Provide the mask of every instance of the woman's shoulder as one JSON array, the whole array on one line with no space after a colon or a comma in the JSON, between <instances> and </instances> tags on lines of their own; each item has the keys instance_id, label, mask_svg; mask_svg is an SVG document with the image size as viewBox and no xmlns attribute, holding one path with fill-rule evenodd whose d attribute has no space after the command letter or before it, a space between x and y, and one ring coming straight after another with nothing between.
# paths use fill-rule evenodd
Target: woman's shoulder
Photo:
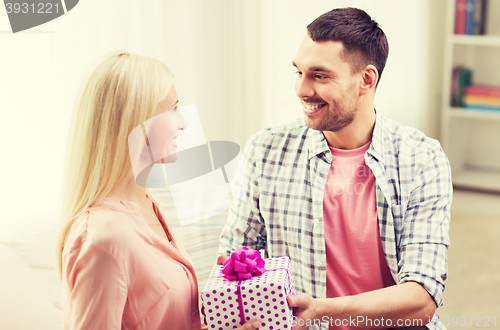
<instances>
[{"instance_id":1,"label":"woman's shoulder","mask_svg":"<svg viewBox=\"0 0 500 330\"><path fill-rule=\"evenodd\" d=\"M75 219L70 228L67 235L64 249L68 252L78 249L85 245L87 248L91 248L114 251L118 250L125 252L123 248L127 246L127 242L135 232L132 227L134 223L132 214L108 207L106 205L98 204L87 208Z\"/></svg>"}]
</instances>

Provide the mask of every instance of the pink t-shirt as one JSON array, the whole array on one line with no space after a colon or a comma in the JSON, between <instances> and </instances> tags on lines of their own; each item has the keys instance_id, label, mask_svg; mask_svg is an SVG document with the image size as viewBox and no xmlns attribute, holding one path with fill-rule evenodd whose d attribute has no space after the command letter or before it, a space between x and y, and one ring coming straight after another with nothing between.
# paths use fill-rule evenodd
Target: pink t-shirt
<instances>
[{"instance_id":1,"label":"pink t-shirt","mask_svg":"<svg viewBox=\"0 0 500 330\"><path fill-rule=\"evenodd\" d=\"M327 266L327 298L354 295L386 287L395 284L385 258L380 236L376 204L376 193L375 178L369 167L365 164L364 155L370 146L370 142L360 148L349 150L330 148L333 158L326 184L323 207ZM341 326L334 329L352 329L348 326Z\"/></svg>"}]
</instances>

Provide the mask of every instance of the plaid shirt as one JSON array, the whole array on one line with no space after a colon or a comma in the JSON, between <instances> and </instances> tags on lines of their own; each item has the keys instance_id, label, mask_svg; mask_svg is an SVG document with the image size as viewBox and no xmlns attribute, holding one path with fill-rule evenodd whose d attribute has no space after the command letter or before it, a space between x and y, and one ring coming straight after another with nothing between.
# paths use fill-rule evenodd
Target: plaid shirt
<instances>
[{"instance_id":1,"label":"plaid shirt","mask_svg":"<svg viewBox=\"0 0 500 330\"><path fill-rule=\"evenodd\" d=\"M230 210L228 221L221 234L219 253L228 255L238 247L245 246L258 250L264 250L267 257L290 256L296 291L307 293L316 298L326 298L326 260L323 215L323 200L325 186L332 160L332 155L322 132L306 127L303 119L277 128L263 130L250 137L244 152L244 164L236 175L235 196L240 202ZM385 118L377 112L371 145L363 157L376 178L376 199L381 240L387 262L396 283L411 281L419 282L431 295L438 306L443 304L442 294L447 273L447 250L449 243L450 208L452 199L451 173L449 163L438 141L427 137L419 131L402 125L393 120ZM446 329L436 313L428 327L432 329Z\"/></svg>"}]
</instances>

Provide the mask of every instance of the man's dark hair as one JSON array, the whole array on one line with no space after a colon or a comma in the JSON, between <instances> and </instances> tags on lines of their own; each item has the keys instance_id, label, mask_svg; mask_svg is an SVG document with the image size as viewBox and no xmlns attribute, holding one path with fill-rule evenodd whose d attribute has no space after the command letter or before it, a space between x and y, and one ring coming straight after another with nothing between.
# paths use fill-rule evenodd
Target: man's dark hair
<instances>
[{"instance_id":1,"label":"man's dark hair","mask_svg":"<svg viewBox=\"0 0 500 330\"><path fill-rule=\"evenodd\" d=\"M378 71L380 80L388 55L389 48L385 34L379 26L365 11L354 8L338 8L328 12L320 16L307 26L308 34L313 41L341 41L344 47L344 51L342 57L352 65L353 72L357 72L369 64L374 65Z\"/></svg>"}]
</instances>

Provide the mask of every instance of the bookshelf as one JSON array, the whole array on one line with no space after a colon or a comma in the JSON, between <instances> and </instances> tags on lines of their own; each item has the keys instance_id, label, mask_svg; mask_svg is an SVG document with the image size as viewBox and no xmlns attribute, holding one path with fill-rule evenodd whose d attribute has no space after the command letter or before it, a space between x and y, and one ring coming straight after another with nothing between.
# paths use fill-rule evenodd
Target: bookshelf
<instances>
[{"instance_id":1,"label":"bookshelf","mask_svg":"<svg viewBox=\"0 0 500 330\"><path fill-rule=\"evenodd\" d=\"M452 44L460 45L481 46L495 46L500 47L500 36L496 36L480 35L476 36L472 35L452 35L451 40Z\"/></svg>"},{"instance_id":2,"label":"bookshelf","mask_svg":"<svg viewBox=\"0 0 500 330\"><path fill-rule=\"evenodd\" d=\"M462 65L472 70L473 84L479 84L500 86L500 19L500 0L488 0L487 6L485 35L455 35L455 12L456 0L447 0L446 37L444 56L444 69L441 126L441 143L450 161L452 169L453 186L493 192L500 192L500 111L474 110L451 106L451 90L453 66Z\"/></svg>"}]
</instances>

